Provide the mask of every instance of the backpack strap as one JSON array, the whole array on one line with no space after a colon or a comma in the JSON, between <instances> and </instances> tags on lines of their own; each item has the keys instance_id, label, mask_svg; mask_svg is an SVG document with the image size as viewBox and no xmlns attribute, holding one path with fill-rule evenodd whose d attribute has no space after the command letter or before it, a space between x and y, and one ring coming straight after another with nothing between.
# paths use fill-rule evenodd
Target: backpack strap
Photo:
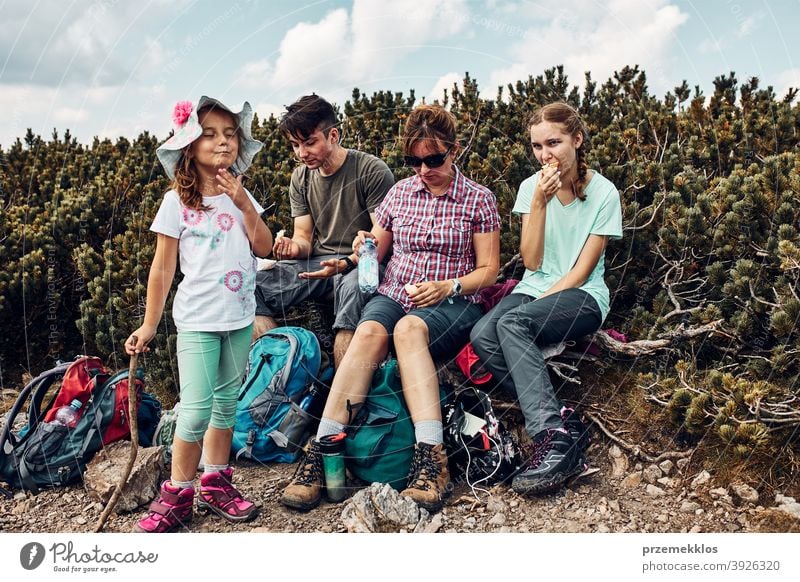
<instances>
[{"instance_id":1,"label":"backpack strap","mask_svg":"<svg viewBox=\"0 0 800 582\"><path fill-rule=\"evenodd\" d=\"M289 345L289 350L284 367L280 370L278 370L271 380L267 390L273 389L274 393L281 395L285 402L290 401L285 392L285 385L287 380L290 376L294 359L298 349L298 345L297 338L291 334L273 333L272 335L286 340Z\"/></svg>"},{"instance_id":2,"label":"backpack strap","mask_svg":"<svg viewBox=\"0 0 800 582\"><path fill-rule=\"evenodd\" d=\"M66 363L57 366L39 375L23 388L13 406L6 414L6 421L0 434L0 456L9 454L18 442L12 431L14 420L24 406L29 397L31 398L28 421L29 429L25 436L30 434L43 417L41 404L47 391L56 379L63 375L70 364Z\"/></svg>"}]
</instances>

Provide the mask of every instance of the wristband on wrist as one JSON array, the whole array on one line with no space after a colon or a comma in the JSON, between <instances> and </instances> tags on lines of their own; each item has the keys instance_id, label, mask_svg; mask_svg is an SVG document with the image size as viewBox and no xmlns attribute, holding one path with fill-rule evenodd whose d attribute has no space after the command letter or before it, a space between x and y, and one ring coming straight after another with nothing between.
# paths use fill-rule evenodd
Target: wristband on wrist
<instances>
[{"instance_id":1,"label":"wristband on wrist","mask_svg":"<svg viewBox=\"0 0 800 582\"><path fill-rule=\"evenodd\" d=\"M350 272L356 268L356 263L348 256L344 256L339 258L339 260L345 261L347 265L345 269L339 272L342 274L346 274Z\"/></svg>"}]
</instances>

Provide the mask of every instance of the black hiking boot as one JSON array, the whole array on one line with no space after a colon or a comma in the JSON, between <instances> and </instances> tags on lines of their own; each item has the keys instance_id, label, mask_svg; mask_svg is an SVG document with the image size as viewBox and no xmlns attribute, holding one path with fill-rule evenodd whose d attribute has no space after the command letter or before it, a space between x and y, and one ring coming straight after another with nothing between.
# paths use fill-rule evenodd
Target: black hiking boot
<instances>
[{"instance_id":1,"label":"black hiking boot","mask_svg":"<svg viewBox=\"0 0 800 582\"><path fill-rule=\"evenodd\" d=\"M522 494L542 494L556 491L570 478L582 472L584 468L577 446L571 435L558 429L547 429L534 436L533 445L527 452L529 457L512 481L512 489L516 492Z\"/></svg>"}]
</instances>

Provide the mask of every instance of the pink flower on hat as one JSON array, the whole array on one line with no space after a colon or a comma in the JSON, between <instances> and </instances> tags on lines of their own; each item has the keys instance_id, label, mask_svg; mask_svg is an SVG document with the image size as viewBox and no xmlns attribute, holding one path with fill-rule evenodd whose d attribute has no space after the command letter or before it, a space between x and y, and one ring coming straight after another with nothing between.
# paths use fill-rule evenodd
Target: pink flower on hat
<instances>
[{"instance_id":1,"label":"pink flower on hat","mask_svg":"<svg viewBox=\"0 0 800 582\"><path fill-rule=\"evenodd\" d=\"M182 126L188 119L193 110L193 105L191 101L180 101L175 104L172 116L173 121L176 126Z\"/></svg>"}]
</instances>

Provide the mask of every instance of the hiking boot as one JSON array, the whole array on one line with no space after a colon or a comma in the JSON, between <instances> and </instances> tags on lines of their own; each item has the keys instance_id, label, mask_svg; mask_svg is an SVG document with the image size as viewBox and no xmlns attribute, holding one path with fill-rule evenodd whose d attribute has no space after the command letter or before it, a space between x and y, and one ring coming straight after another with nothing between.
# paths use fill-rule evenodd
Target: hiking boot
<instances>
[{"instance_id":1,"label":"hiking boot","mask_svg":"<svg viewBox=\"0 0 800 582\"><path fill-rule=\"evenodd\" d=\"M199 510L206 512L211 511L231 522L247 522L255 518L259 513L258 508L251 502L242 497L240 493L232 484L233 469L229 467L221 471L201 475L197 505Z\"/></svg>"},{"instance_id":2,"label":"hiking boot","mask_svg":"<svg viewBox=\"0 0 800 582\"><path fill-rule=\"evenodd\" d=\"M315 508L320 503L323 486L323 463L318 440L314 439L311 444L304 459L297 469L291 483L287 486L282 495L281 502L288 507L305 511Z\"/></svg>"},{"instance_id":3,"label":"hiking boot","mask_svg":"<svg viewBox=\"0 0 800 582\"><path fill-rule=\"evenodd\" d=\"M579 461L582 466L582 470L588 469L588 462L586 456L586 452L591 442L591 437L588 427L584 424L579 415L572 407L562 406L560 413L564 427L569 433L577 447L579 457Z\"/></svg>"},{"instance_id":4,"label":"hiking boot","mask_svg":"<svg viewBox=\"0 0 800 582\"><path fill-rule=\"evenodd\" d=\"M134 528L134 532L145 533L165 533L188 527L192 520L193 512L194 488L180 489L171 485L170 480L162 482L160 496L158 500L152 502L149 507L147 516L138 521Z\"/></svg>"},{"instance_id":5,"label":"hiking boot","mask_svg":"<svg viewBox=\"0 0 800 582\"><path fill-rule=\"evenodd\" d=\"M584 470L576 443L568 433L558 429L547 429L534 436L532 449L529 453L529 458L523 465L512 481L512 489L516 492L522 494L541 494L555 491L561 487L568 479Z\"/></svg>"},{"instance_id":6,"label":"hiking boot","mask_svg":"<svg viewBox=\"0 0 800 582\"><path fill-rule=\"evenodd\" d=\"M416 443L408 478L408 487L400 494L412 499L420 506L433 513L439 511L443 504L443 500L449 492L450 477L448 467L448 460L443 444L432 445L427 443Z\"/></svg>"}]
</instances>

